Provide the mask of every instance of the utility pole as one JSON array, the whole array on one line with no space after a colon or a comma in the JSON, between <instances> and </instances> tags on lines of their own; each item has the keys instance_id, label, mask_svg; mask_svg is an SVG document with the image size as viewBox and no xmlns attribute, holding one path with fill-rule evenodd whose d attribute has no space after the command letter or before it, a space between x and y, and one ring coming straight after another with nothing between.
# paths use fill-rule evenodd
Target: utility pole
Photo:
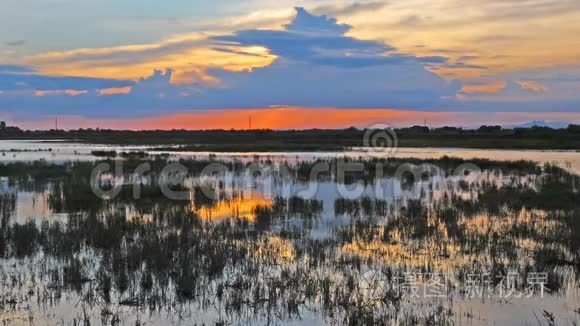
<instances>
[{"instance_id":1,"label":"utility pole","mask_svg":"<svg viewBox=\"0 0 580 326\"><path fill-rule=\"evenodd\" d=\"M248 123L249 130L252 130L252 119L250 114L249 118Z\"/></svg>"},{"instance_id":2,"label":"utility pole","mask_svg":"<svg viewBox=\"0 0 580 326\"><path fill-rule=\"evenodd\" d=\"M57 132L58 128L58 116L55 116L55 129Z\"/></svg>"}]
</instances>

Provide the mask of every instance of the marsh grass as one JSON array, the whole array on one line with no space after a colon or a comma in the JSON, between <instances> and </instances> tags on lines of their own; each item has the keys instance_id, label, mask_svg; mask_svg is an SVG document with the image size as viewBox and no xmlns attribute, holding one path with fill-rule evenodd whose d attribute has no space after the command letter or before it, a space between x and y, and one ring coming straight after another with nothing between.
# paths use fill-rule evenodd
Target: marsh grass
<instances>
[{"instance_id":1,"label":"marsh grass","mask_svg":"<svg viewBox=\"0 0 580 326\"><path fill-rule=\"evenodd\" d=\"M510 271L519 271L524 279L532 271L548 271L551 293L564 295L569 288L577 287L580 257L580 197L574 187L579 177L553 165L538 166L530 162L498 162L482 160L477 162L485 171L481 180L471 183L454 179L446 180L448 187L435 191L430 179L405 181L409 190L417 189L419 181L428 185L413 197L392 199L366 196L357 199L335 198L331 211L335 217L349 217L348 223L331 226L329 237L314 237L314 231L326 222L324 200L294 196L275 196L268 205L258 205L252 210L255 220L242 220L235 216L222 220L204 220L194 212L199 206L210 207L236 193L219 186L214 188L219 199L204 198L198 187L178 186L191 191L193 201L173 201L164 197L155 181L143 184L140 198L134 199L131 185L124 185L119 195L111 200L97 199L90 190L88 176L96 163L79 162L54 165L44 162L3 164L0 174L9 179L9 191L1 192L0 273L0 311L16 311L36 319L59 320L64 324L140 324L147 320L176 321L199 321L202 315L207 323L243 322L269 324L312 317L327 324L351 324L452 325L461 320L451 298L435 301L415 301L389 286L371 287L367 275L378 272L389 285L402 273L411 270L447 272L454 279L460 279L471 271L486 269L503 276ZM64 222L47 219L31 219L23 224L11 221L15 214L19 188L48 192L47 203L53 213L67 214ZM400 161L370 161L361 162L370 169L382 162L383 178L391 178ZM319 161L286 165L298 180L306 180L308 168ZM450 172L465 161L449 158L428 161ZM208 161L182 161L194 178ZM337 161L329 160L330 170L318 176L322 181L335 180ZM352 175L350 180L372 183L377 177L373 172ZM168 162L159 158L150 161L153 176ZM243 172L246 162L223 162L233 171ZM127 167L135 167L144 161L138 156L126 160ZM54 317L50 312L55 308L67 310L67 316Z\"/></svg>"}]
</instances>

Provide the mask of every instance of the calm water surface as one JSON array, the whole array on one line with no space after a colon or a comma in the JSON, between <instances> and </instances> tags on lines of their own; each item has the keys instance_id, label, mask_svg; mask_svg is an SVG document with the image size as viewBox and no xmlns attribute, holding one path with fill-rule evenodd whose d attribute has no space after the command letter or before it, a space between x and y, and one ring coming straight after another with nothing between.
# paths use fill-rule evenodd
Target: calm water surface
<instances>
[{"instance_id":1,"label":"calm water surface","mask_svg":"<svg viewBox=\"0 0 580 326\"><path fill-rule=\"evenodd\" d=\"M398 148L395 152L382 153L376 150L370 150L363 148L358 148L351 151L337 152L266 152L244 153L182 152L169 152L150 150L156 146L147 145L139 146L123 146L87 144L63 141L56 142L19 140L0 140L0 161L24 161L40 159L51 161L84 160L96 160L91 152L97 150L112 150L122 152L147 151L152 154L170 154L176 157L185 158L203 158L213 154L223 157L252 158L256 156L282 160L310 160L323 157L391 157L438 158L446 155L466 159L477 158L499 160L529 160L541 163L556 163L563 167L580 173L580 152L576 151L508 150L471 149L451 148ZM10 152L16 150L21 152Z\"/></svg>"}]
</instances>

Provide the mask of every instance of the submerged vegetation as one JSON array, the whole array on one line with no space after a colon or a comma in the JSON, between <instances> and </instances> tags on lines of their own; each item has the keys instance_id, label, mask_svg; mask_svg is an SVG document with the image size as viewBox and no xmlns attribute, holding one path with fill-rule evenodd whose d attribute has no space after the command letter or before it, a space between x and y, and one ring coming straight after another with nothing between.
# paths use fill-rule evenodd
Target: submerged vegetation
<instances>
[{"instance_id":1,"label":"submerged vegetation","mask_svg":"<svg viewBox=\"0 0 580 326\"><path fill-rule=\"evenodd\" d=\"M209 324L247 323L276 324L291 321L332 324L447 325L486 322L480 314L463 305L470 300L466 276L474 272L487 271L497 277L515 273L521 278L514 286L513 292L529 290L534 272L547 272L547 300L559 300L578 292L580 267L580 177L554 165L539 166L531 162L468 161L482 169L477 179L451 173L465 161L447 157L435 160L400 159L378 160L335 159L273 164L264 159L252 162L205 160L179 160L188 169L188 175L171 189L186 190L189 195L183 200L169 200L160 189L158 174L169 162L163 157L126 156L120 194L106 201L95 196L90 187L90 175L96 165L115 161L53 163L41 162L0 164L0 321L5 323L130 324L204 323ZM573 311L552 311L536 301L534 308L521 312L513 320L534 323L577 324L579 316ZM445 273L444 290L436 298L414 297L408 288L427 283L424 274ZM417 175L394 175L403 163L434 164L447 174L443 177L424 173ZM199 175L206 165L219 162L235 177L229 184L218 175L208 179ZM140 195L135 197L132 171L146 161L152 168L139 183ZM340 162L362 163L363 170L346 173L344 180L337 179ZM341 182L343 186L364 185L361 196L342 196L336 189ZM512 301L495 295L502 278L495 278L488 284L491 295L482 301ZM311 167L325 162L330 168L312 178ZM274 166L272 191L267 191L267 170ZM259 173L243 178L248 166L260 166ZM411 271L422 273L411 283L406 277ZM318 185L315 192L303 191L314 182ZM373 190L386 183L386 191L380 194ZM279 173L287 170L289 180Z\"/></svg>"}]
</instances>

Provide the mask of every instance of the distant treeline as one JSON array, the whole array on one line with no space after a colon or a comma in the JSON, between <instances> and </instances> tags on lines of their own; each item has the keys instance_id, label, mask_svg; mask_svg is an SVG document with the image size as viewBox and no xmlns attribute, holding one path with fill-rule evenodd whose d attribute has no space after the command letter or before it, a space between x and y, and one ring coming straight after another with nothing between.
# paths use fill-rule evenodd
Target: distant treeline
<instances>
[{"instance_id":1,"label":"distant treeline","mask_svg":"<svg viewBox=\"0 0 580 326\"><path fill-rule=\"evenodd\" d=\"M299 151L340 150L350 147L361 147L368 144L373 131L354 127L343 129L275 130L145 130L141 131L98 129L52 130L30 131L4 125L0 130L0 139L41 139L46 140L73 139L80 142L106 144L122 144L177 145L166 149L197 151ZM547 127L538 127L505 129L500 126L482 126L477 129L466 129L455 127L430 128L426 126L417 126L395 129L398 147L440 147L530 149L580 149L580 125L571 125L563 129L554 129ZM393 138L390 133L388 137Z\"/></svg>"}]
</instances>

